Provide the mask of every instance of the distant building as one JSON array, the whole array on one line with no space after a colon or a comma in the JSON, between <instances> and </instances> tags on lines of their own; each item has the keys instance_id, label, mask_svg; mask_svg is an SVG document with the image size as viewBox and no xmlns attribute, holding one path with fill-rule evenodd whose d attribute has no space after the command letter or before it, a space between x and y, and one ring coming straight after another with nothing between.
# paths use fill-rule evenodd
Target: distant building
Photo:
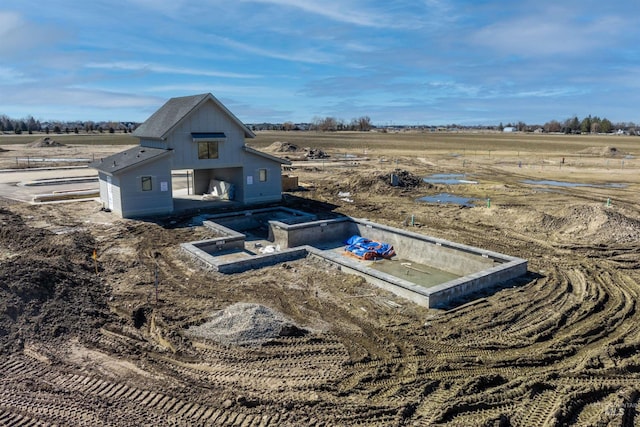
<instances>
[{"instance_id":1,"label":"distant building","mask_svg":"<svg viewBox=\"0 0 640 427\"><path fill-rule=\"evenodd\" d=\"M289 162L245 146L245 138L254 138L255 134L210 93L200 95L172 98L135 130L132 135L139 138L141 145L89 164L99 172L100 196L104 206L123 217L135 217L148 215L171 214L174 210L171 171L179 169L193 170L193 178L189 183L191 195L210 193L212 184L222 182L223 189L234 188L228 195L232 200L246 204L280 201L282 196L281 165Z\"/></svg>"},{"instance_id":2,"label":"distant building","mask_svg":"<svg viewBox=\"0 0 640 427\"><path fill-rule=\"evenodd\" d=\"M508 126L503 128L503 132L512 132L516 131L516 128L514 127Z\"/></svg>"}]
</instances>

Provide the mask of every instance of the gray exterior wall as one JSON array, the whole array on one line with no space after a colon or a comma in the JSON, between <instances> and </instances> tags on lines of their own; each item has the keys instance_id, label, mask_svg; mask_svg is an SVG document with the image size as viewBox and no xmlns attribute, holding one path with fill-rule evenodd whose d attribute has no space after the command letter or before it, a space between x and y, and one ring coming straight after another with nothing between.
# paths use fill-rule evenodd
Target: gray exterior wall
<instances>
[{"instance_id":1,"label":"gray exterior wall","mask_svg":"<svg viewBox=\"0 0 640 427\"><path fill-rule=\"evenodd\" d=\"M133 168L129 171L125 171L117 176L119 185L118 191L121 196L116 198L121 201L121 205L120 212L123 217L131 217L161 214L167 214L173 212L173 205L170 161L170 157L165 157L156 161ZM152 179L152 190L148 191L142 191L141 177L150 175ZM166 183L166 191L163 191L163 182ZM102 196L102 181L101 183L101 198ZM114 192L114 203L116 197Z\"/></svg>"},{"instance_id":2,"label":"gray exterior wall","mask_svg":"<svg viewBox=\"0 0 640 427\"><path fill-rule=\"evenodd\" d=\"M255 154L243 151L245 161L244 164L244 190L242 195L244 203L248 204L252 203L271 202L281 201L282 193L281 165L276 162ZM266 169L267 180L261 183L259 179L260 173L260 169Z\"/></svg>"},{"instance_id":3,"label":"gray exterior wall","mask_svg":"<svg viewBox=\"0 0 640 427\"><path fill-rule=\"evenodd\" d=\"M109 176L103 172L99 172L100 197L104 208L108 208L112 211L122 216L122 207L120 195L120 179L116 176ZM111 195L109 195L109 187L111 188ZM112 183L109 185L109 179Z\"/></svg>"}]
</instances>

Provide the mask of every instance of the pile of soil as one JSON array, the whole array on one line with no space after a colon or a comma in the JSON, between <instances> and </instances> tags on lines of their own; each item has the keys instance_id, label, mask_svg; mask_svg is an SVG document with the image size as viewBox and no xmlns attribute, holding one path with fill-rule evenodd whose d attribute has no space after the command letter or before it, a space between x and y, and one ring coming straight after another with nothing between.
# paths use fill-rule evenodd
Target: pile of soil
<instances>
[{"instance_id":1,"label":"pile of soil","mask_svg":"<svg viewBox=\"0 0 640 427\"><path fill-rule=\"evenodd\" d=\"M324 151L317 148L302 148L295 144L287 142L276 141L266 148L267 151L278 153L282 153L299 154L293 157L285 156L285 158L289 159L302 160L307 159L311 160L327 158L331 156Z\"/></svg>"},{"instance_id":2,"label":"pile of soil","mask_svg":"<svg viewBox=\"0 0 640 427\"><path fill-rule=\"evenodd\" d=\"M247 303L236 303L218 312L208 321L202 325L190 327L187 331L187 335L213 340L224 345L259 345L271 339L284 336L301 336L307 333L292 322L285 318L282 314L262 305Z\"/></svg>"},{"instance_id":3,"label":"pile of soil","mask_svg":"<svg viewBox=\"0 0 640 427\"><path fill-rule=\"evenodd\" d=\"M0 252L3 258L0 264L0 353L18 350L26 343L33 341L51 342L72 335L80 337L92 335L110 316L107 305L108 289L96 275L91 262L91 256L95 241L89 233L81 231L58 235L44 229L30 227L21 217L5 209L0 209Z\"/></svg>"},{"instance_id":4,"label":"pile of soil","mask_svg":"<svg viewBox=\"0 0 640 427\"><path fill-rule=\"evenodd\" d=\"M267 147L267 150L275 152L296 152L300 149L299 148L296 144L285 142L276 141Z\"/></svg>"},{"instance_id":5,"label":"pile of soil","mask_svg":"<svg viewBox=\"0 0 640 427\"><path fill-rule=\"evenodd\" d=\"M555 232L566 236L573 241L583 241L603 243L628 243L637 242L640 238L640 221L628 216L614 208L609 208L603 205L588 205L567 207L554 214L544 214L542 218L533 220L539 223L542 230Z\"/></svg>"},{"instance_id":6,"label":"pile of soil","mask_svg":"<svg viewBox=\"0 0 640 427\"><path fill-rule=\"evenodd\" d=\"M397 169L391 172L381 173L372 172L370 175L362 174L352 175L344 181L341 188L353 191L376 191L388 188L393 188L414 189L423 186L428 186L421 176L417 176L409 171L400 169ZM392 175L397 176L397 185L392 185Z\"/></svg>"},{"instance_id":7,"label":"pile of soil","mask_svg":"<svg viewBox=\"0 0 640 427\"><path fill-rule=\"evenodd\" d=\"M44 137L36 140L31 143L27 144L27 147L32 148L38 148L57 147L61 147L66 145L64 144L56 141L48 137Z\"/></svg>"},{"instance_id":8,"label":"pile of soil","mask_svg":"<svg viewBox=\"0 0 640 427\"><path fill-rule=\"evenodd\" d=\"M607 146L603 147L590 147L585 149L578 152L578 154L587 155L597 156L602 157L621 157L627 154L619 150L616 147Z\"/></svg>"}]
</instances>

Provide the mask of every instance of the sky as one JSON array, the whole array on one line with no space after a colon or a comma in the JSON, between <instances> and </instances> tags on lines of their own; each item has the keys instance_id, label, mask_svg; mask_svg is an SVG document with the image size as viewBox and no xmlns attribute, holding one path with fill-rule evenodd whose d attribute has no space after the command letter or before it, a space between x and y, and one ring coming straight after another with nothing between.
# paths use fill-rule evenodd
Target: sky
<instances>
[{"instance_id":1,"label":"sky","mask_svg":"<svg viewBox=\"0 0 640 427\"><path fill-rule=\"evenodd\" d=\"M319 118L332 117L348 122L367 115L375 125L492 125L522 122L533 124L591 115L617 122L640 122L640 6L638 0L383 0L4 0L0 1L0 113L15 119L32 116L39 120L144 121L171 97L211 93L245 123L311 122Z\"/></svg>"}]
</instances>

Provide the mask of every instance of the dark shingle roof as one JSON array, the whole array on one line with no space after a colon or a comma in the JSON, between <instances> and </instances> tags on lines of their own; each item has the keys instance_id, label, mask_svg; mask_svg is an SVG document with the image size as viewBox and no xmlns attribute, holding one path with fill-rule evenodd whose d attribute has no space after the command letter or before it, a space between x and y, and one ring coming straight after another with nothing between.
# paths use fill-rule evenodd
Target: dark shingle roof
<instances>
[{"instance_id":1,"label":"dark shingle roof","mask_svg":"<svg viewBox=\"0 0 640 427\"><path fill-rule=\"evenodd\" d=\"M171 152L171 150L143 147L134 147L132 148L93 162L88 165L90 167L109 174L116 174L127 168L159 157Z\"/></svg>"},{"instance_id":2,"label":"dark shingle roof","mask_svg":"<svg viewBox=\"0 0 640 427\"><path fill-rule=\"evenodd\" d=\"M242 147L244 151L248 152L248 153L256 155L284 165L291 165L291 162L289 160L268 154L250 147L246 145Z\"/></svg>"},{"instance_id":3,"label":"dark shingle roof","mask_svg":"<svg viewBox=\"0 0 640 427\"><path fill-rule=\"evenodd\" d=\"M211 100L217 105L235 122L244 130L246 136L251 138L255 136L250 130L221 103L220 103L211 93L172 98L168 101L133 132L133 136L141 138L160 139L165 138L170 131L191 112L207 99Z\"/></svg>"}]
</instances>

